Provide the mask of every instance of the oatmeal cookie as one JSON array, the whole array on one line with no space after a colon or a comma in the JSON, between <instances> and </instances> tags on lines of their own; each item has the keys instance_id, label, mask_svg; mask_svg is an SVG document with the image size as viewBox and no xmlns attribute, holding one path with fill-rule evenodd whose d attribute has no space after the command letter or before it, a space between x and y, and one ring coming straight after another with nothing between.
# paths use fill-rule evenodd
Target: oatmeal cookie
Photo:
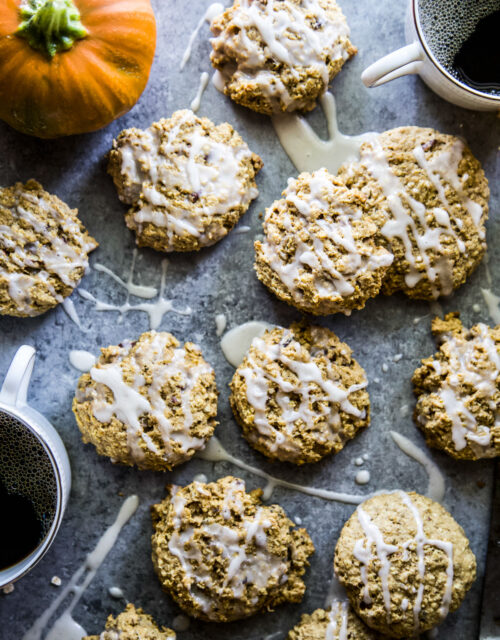
<instances>
[{"instance_id":1,"label":"oatmeal cookie","mask_svg":"<svg viewBox=\"0 0 500 640\"><path fill-rule=\"evenodd\" d=\"M108 171L112 176L121 201L132 206L126 215L126 225L135 232L138 245L151 247L164 252L197 250L215 243L225 237L247 210L251 201L259 195L254 178L263 165L261 159L251 151L237 132L227 123L216 125L206 118L198 118L191 110L182 110L174 113L170 118L154 123L146 130L133 128L122 131L114 141L112 149L108 155L109 161Z\"/></svg>"},{"instance_id":2,"label":"oatmeal cookie","mask_svg":"<svg viewBox=\"0 0 500 640\"><path fill-rule=\"evenodd\" d=\"M144 613L142 609L136 609L132 603L128 603L124 611L115 618L111 615L108 617L104 631L98 636L86 636L81 640L175 640L176 634L171 630L164 627L160 629L156 624L151 616Z\"/></svg>"},{"instance_id":3,"label":"oatmeal cookie","mask_svg":"<svg viewBox=\"0 0 500 640\"><path fill-rule=\"evenodd\" d=\"M367 381L365 372L353 357L351 349L326 328L295 324L288 329L276 328L254 339L247 355L236 371L230 385L231 389L230 404L248 442L263 454L273 459L301 464L315 462L329 454L339 452L350 439L369 424L369 397L366 389Z\"/></svg>"},{"instance_id":4,"label":"oatmeal cookie","mask_svg":"<svg viewBox=\"0 0 500 640\"><path fill-rule=\"evenodd\" d=\"M365 625L353 611L348 602L334 601L328 610L318 609L311 614L304 614L298 624L288 633L287 640L382 640L380 635Z\"/></svg>"},{"instance_id":5,"label":"oatmeal cookie","mask_svg":"<svg viewBox=\"0 0 500 640\"><path fill-rule=\"evenodd\" d=\"M88 254L98 246L97 242L89 235L77 216L77 210L73 210L57 197L46 192L38 182L30 179L25 185L18 183L11 187L0 188L0 314L20 317L37 316L56 306L69 296L78 285L88 266Z\"/></svg>"},{"instance_id":6,"label":"oatmeal cookie","mask_svg":"<svg viewBox=\"0 0 500 640\"><path fill-rule=\"evenodd\" d=\"M273 203L266 211L264 222L264 240L255 242L256 259L255 266L257 276L277 297L303 311L318 315L342 312L349 315L352 310L363 308L368 299L377 295L394 256L383 247L378 235L378 228L371 218L362 196L354 189L348 189L339 179L328 173L325 168L311 174L302 172L297 179L290 179L281 199Z\"/></svg>"},{"instance_id":7,"label":"oatmeal cookie","mask_svg":"<svg viewBox=\"0 0 500 640\"><path fill-rule=\"evenodd\" d=\"M326 91L329 84L343 66L357 51L349 39L349 28L339 5L333 0L236 0L232 6L211 22L211 29L213 33L211 63L218 71L224 86L224 93L236 102L255 111L270 115L274 113L312 110L318 98Z\"/></svg>"},{"instance_id":8,"label":"oatmeal cookie","mask_svg":"<svg viewBox=\"0 0 500 640\"><path fill-rule=\"evenodd\" d=\"M229 476L212 483L194 482L183 488L176 486L168 487L169 495L152 509L154 533L152 537L153 563L162 586L189 615L208 621L223 622L245 618L263 610L270 610L281 603L301 601L305 591L305 584L301 578L308 565L307 559L315 549L305 529L295 529L279 505L262 506L260 502L261 489L246 494L243 480Z\"/></svg>"},{"instance_id":9,"label":"oatmeal cookie","mask_svg":"<svg viewBox=\"0 0 500 640\"><path fill-rule=\"evenodd\" d=\"M455 136L442 134L432 129L411 126L394 129L373 138L361 146L359 162L350 163L341 168L339 174L348 186L356 188L364 195L373 219L379 225L381 238L395 258L382 287L383 293L389 294L401 290L411 298L432 299L451 294L453 290L460 286L479 264L485 252L486 246L484 225L488 214L489 186L481 165L463 141Z\"/></svg>"},{"instance_id":10,"label":"oatmeal cookie","mask_svg":"<svg viewBox=\"0 0 500 640\"><path fill-rule=\"evenodd\" d=\"M392 638L413 637L438 625L449 614L458 608L476 577L476 561L463 530L441 505L419 494L397 491L392 493L378 494L361 504L342 529L335 551L335 572L346 589L352 607L368 626Z\"/></svg>"},{"instance_id":11,"label":"oatmeal cookie","mask_svg":"<svg viewBox=\"0 0 500 640\"><path fill-rule=\"evenodd\" d=\"M168 333L151 331L140 336L138 340L104 348L97 364L80 378L73 404L73 410L84 442L94 444L98 454L108 456L115 462L146 469L167 470L190 459L195 452L203 448L212 435L216 424L217 394L214 370L203 358L200 348L189 341L182 348L175 337Z\"/></svg>"},{"instance_id":12,"label":"oatmeal cookie","mask_svg":"<svg viewBox=\"0 0 500 640\"><path fill-rule=\"evenodd\" d=\"M500 326L491 328L481 322L469 330L462 326L458 313L449 313L444 320L436 317L432 323L432 331L439 344L439 351L433 356L422 360L422 364L415 372L412 379L417 400L414 416L417 426L423 431L428 445L445 451L455 458L473 460L500 456Z\"/></svg>"}]
</instances>

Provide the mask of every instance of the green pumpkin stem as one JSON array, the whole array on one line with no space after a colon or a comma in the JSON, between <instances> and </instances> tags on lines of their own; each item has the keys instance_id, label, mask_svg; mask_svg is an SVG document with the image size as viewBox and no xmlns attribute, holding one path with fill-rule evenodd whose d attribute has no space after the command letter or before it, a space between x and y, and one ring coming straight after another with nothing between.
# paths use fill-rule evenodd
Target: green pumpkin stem
<instances>
[{"instance_id":1,"label":"green pumpkin stem","mask_svg":"<svg viewBox=\"0 0 500 640\"><path fill-rule=\"evenodd\" d=\"M20 7L21 22L16 35L26 39L31 47L42 52L52 59L57 52L69 50L77 40L85 37L88 33L82 24L79 11L74 4L73 0L25 0Z\"/></svg>"}]
</instances>

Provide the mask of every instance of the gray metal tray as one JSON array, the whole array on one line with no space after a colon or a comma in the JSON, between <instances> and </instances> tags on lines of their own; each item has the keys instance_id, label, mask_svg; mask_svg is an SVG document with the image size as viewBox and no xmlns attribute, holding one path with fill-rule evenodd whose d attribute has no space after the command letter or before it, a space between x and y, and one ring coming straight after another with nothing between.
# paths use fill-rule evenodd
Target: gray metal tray
<instances>
[{"instance_id":1,"label":"gray metal tray","mask_svg":"<svg viewBox=\"0 0 500 640\"><path fill-rule=\"evenodd\" d=\"M386 488L426 490L427 478L424 470L396 447L387 432L395 428L425 449L425 444L410 418L413 405L410 377L419 360L435 351L430 332L431 306L399 296L380 297L349 318L334 316L320 321L349 343L369 376L373 418L371 427L335 457L302 469L271 463L247 446L230 412L227 385L234 371L223 357L215 330L215 314L226 313L229 328L254 318L285 325L300 315L275 299L259 284L253 272L253 240L262 227L258 214L278 196L295 170L277 141L269 119L234 105L209 84L199 112L218 122L229 120L266 163L258 179L260 195L240 224L252 226L250 233L232 234L214 247L192 255L170 255L165 294L181 309L188 303L194 313L186 316L168 313L160 326L181 338L197 341L215 368L220 392L218 437L231 453L276 475L312 486L363 494ZM119 322L117 313L97 313L91 304L75 294L73 299L85 331L74 325L60 308L35 319L0 318L0 372L4 373L18 345L27 342L39 350L30 393L31 403L57 427L68 449L73 469L73 490L63 526L51 550L31 573L15 585L15 591L0 598L0 639L18 640L57 595L57 588L49 583L54 574L66 582L116 516L124 496L137 492L141 504L72 615L92 634L101 631L108 613L117 613L124 604L108 595L108 587L119 586L130 601L142 606L162 624L169 625L180 610L161 591L150 560L150 505L163 497L165 483L187 483L200 472L212 480L229 473L243 477L250 489L261 485L259 479L226 463L215 464L196 459L171 473L153 473L115 466L82 443L70 408L78 373L67 360L70 349L83 349L98 353L99 347L138 335L149 328L147 315L135 311ZM0 123L0 184L6 185L33 177L80 211L81 220L102 244L92 257L126 279L135 241L123 222L124 208L118 200L111 180L106 174L104 157L118 131L129 126L146 127L153 121L189 105L196 92L201 71L210 71L208 29L204 24L183 73L178 67L189 36L208 5L208 0L153 0L158 22L158 46L150 82L138 105L124 117L98 133L55 141L40 141L23 136ZM495 238L499 237L499 122L495 114L472 113L451 106L432 94L417 78L402 78L380 89L366 90L359 79L363 67L403 43L404 2L361 0L344 0L343 4L359 53L333 83L341 129L352 134L413 124L464 136L484 165L492 190L488 238L493 290L500 288ZM181 640L208 638L240 640L267 637L283 638L303 613L324 605L330 579L334 547L341 528L354 508L278 488L272 497L293 517L299 517L310 532L317 549L306 577L307 593L301 605L282 606L274 612L223 626L192 621L188 630L177 634ZM492 463L458 463L437 452L430 453L447 478L445 505L466 530L478 559L478 578L460 610L448 618L439 631L440 640L477 638L492 483ZM490 320L479 289L489 284L484 264L452 298L441 302L445 311L460 310L465 323ZM107 276L92 269L81 285L104 301L123 302L124 291ZM159 283L162 255L141 249L136 268L136 281L146 284ZM353 480L358 469L352 460L367 452L371 483L359 488ZM308 118L322 135L327 132L320 108ZM398 363L392 360L398 352L404 355Z\"/></svg>"}]
</instances>

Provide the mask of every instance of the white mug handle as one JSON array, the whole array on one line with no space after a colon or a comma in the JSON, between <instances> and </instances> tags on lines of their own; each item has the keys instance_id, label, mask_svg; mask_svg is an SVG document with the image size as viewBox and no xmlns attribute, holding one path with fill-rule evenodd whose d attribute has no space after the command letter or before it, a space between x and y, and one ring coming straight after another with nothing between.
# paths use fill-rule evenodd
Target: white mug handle
<instances>
[{"instance_id":1,"label":"white mug handle","mask_svg":"<svg viewBox=\"0 0 500 640\"><path fill-rule=\"evenodd\" d=\"M387 55L371 65L363 72L361 78L366 87L376 87L404 75L418 73L423 63L424 57L424 53L422 48L418 42L414 42Z\"/></svg>"},{"instance_id":2,"label":"white mug handle","mask_svg":"<svg viewBox=\"0 0 500 640\"><path fill-rule=\"evenodd\" d=\"M12 406L20 407L27 404L27 392L34 364L35 354L36 352L34 348L28 345L23 345L17 351L6 375L0 393L0 401Z\"/></svg>"}]
</instances>

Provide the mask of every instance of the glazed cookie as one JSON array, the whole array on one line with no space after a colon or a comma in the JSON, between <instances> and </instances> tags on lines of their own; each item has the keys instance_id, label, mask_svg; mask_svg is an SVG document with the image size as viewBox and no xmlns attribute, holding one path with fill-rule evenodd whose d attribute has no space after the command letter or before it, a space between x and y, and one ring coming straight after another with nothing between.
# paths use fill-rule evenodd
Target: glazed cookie
<instances>
[{"instance_id":1,"label":"glazed cookie","mask_svg":"<svg viewBox=\"0 0 500 640\"><path fill-rule=\"evenodd\" d=\"M372 220L359 192L348 188L337 178L328 173L325 168L311 174L302 172L297 179L290 179L281 199L273 203L266 211L264 222L264 240L255 242L256 259L255 267L258 278L279 298L303 311L318 315L342 312L349 316L352 309L362 309L368 299L378 294L394 256L382 246L377 226Z\"/></svg>"},{"instance_id":2,"label":"glazed cookie","mask_svg":"<svg viewBox=\"0 0 500 640\"><path fill-rule=\"evenodd\" d=\"M351 349L326 328L295 324L288 329L276 328L254 339L247 355L236 371L230 385L231 389L230 404L248 442L263 454L271 458L301 464L315 462L329 454L339 452L347 441L353 438L358 431L369 424L369 399L365 372L353 357Z\"/></svg>"},{"instance_id":3,"label":"glazed cookie","mask_svg":"<svg viewBox=\"0 0 500 640\"><path fill-rule=\"evenodd\" d=\"M354 613L348 602L334 601L329 610L318 609L311 614L304 614L298 624L288 633L287 640L382 640L379 634L367 627Z\"/></svg>"},{"instance_id":4,"label":"glazed cookie","mask_svg":"<svg viewBox=\"0 0 500 640\"><path fill-rule=\"evenodd\" d=\"M400 290L413 298L430 299L449 294L463 283L480 262L486 249L484 224L487 218L489 192L488 183L480 164L465 144L458 138L429 129L416 127L403 127L386 132L363 144L360 151L360 161L341 167L340 176L348 186L357 188L363 193L374 220L379 224L381 237L395 258L383 285L383 292L387 294Z\"/></svg>"},{"instance_id":5,"label":"glazed cookie","mask_svg":"<svg viewBox=\"0 0 500 640\"><path fill-rule=\"evenodd\" d=\"M154 533L152 537L153 563L162 586L189 615L208 621L225 622L248 617L262 610L270 610L281 603L302 601L306 586L301 578L308 565L307 559L315 549L305 529L293 529L293 525L279 505L262 506L260 502L261 489L246 494L243 480L229 476L208 484L194 482L183 488L176 486L168 486L169 494L161 503L152 507Z\"/></svg>"},{"instance_id":6,"label":"glazed cookie","mask_svg":"<svg viewBox=\"0 0 500 640\"><path fill-rule=\"evenodd\" d=\"M125 130L113 142L113 147L109 154L108 172L112 175L120 200L132 206L126 215L127 226L135 232L138 245L151 247L164 252L197 250L215 243L226 236L258 195L255 178L262 165L261 159L251 151L236 131L227 122L216 126L208 118L198 118L191 110L176 111L169 119L163 119L144 130L134 128Z\"/></svg>"},{"instance_id":7,"label":"glazed cookie","mask_svg":"<svg viewBox=\"0 0 500 640\"><path fill-rule=\"evenodd\" d=\"M425 632L440 623L448 613L458 608L476 577L476 561L463 530L441 505L419 494L397 491L392 493L378 494L361 504L342 529L335 551L335 572L346 589L351 604L356 612L368 626L392 638L401 638Z\"/></svg>"},{"instance_id":8,"label":"glazed cookie","mask_svg":"<svg viewBox=\"0 0 500 640\"><path fill-rule=\"evenodd\" d=\"M211 57L212 65L218 70L225 94L238 103L261 113L268 114L299 110L306 111L313 109L318 98L326 91L329 84L345 63L357 51L349 40L349 29L342 11L334 0L235 0L234 5L212 21L211 29L215 37L211 39L213 50Z\"/></svg>"},{"instance_id":9,"label":"glazed cookie","mask_svg":"<svg viewBox=\"0 0 500 640\"><path fill-rule=\"evenodd\" d=\"M63 301L78 285L88 266L88 254L99 245L87 232L77 216L77 210L73 210L57 197L43 190L42 185L31 179L25 185L18 183L11 187L0 188L0 314L23 317L40 315Z\"/></svg>"},{"instance_id":10,"label":"glazed cookie","mask_svg":"<svg viewBox=\"0 0 500 640\"><path fill-rule=\"evenodd\" d=\"M416 424L423 431L428 445L442 449L455 458L474 460L500 456L500 326L492 328L480 323L468 330L462 326L458 313L450 313L443 319L435 318L432 323L432 331L439 344L439 351L433 356L422 360L422 365L415 372L412 379L417 400L414 416Z\"/></svg>"},{"instance_id":11,"label":"glazed cookie","mask_svg":"<svg viewBox=\"0 0 500 640\"><path fill-rule=\"evenodd\" d=\"M111 614L108 618L104 631L98 636L86 636L81 640L175 640L176 634L171 630L164 627L161 629L156 625L152 617L144 613L142 609L136 609L134 605L129 602L124 611L115 618Z\"/></svg>"},{"instance_id":12,"label":"glazed cookie","mask_svg":"<svg viewBox=\"0 0 500 640\"><path fill-rule=\"evenodd\" d=\"M108 456L115 462L146 469L167 470L190 459L195 452L203 448L212 435L216 424L217 394L214 370L204 360L199 346L188 342L183 346L169 333L152 331L141 335L138 340L104 348L96 365L80 378L73 404L73 410L84 442L94 444L98 454Z\"/></svg>"}]
</instances>

